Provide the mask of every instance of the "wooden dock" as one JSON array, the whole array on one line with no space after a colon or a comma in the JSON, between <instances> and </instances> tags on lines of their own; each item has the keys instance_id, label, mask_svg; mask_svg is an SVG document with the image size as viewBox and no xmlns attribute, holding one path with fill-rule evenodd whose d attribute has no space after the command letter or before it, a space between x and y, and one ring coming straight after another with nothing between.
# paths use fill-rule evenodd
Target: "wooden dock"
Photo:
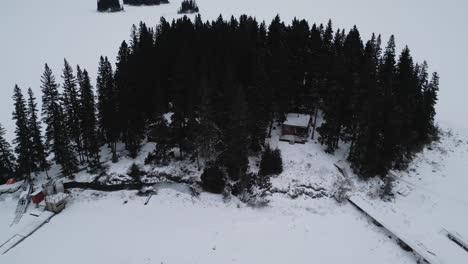
<instances>
[{"instance_id":1,"label":"wooden dock","mask_svg":"<svg viewBox=\"0 0 468 264\"><path fill-rule=\"evenodd\" d=\"M466 242L459 236L455 235L456 233L446 231L442 228L437 229L437 227L431 230L427 230L428 233L424 236L418 237L411 234L410 230L405 230L405 225L398 224L390 221L377 210L369 201L362 197L358 196L352 196L347 200L360 211L374 221L383 228L387 230L392 236L398 239L414 252L416 256L430 264L461 264L468 263L468 253L464 247ZM402 215L402 217L402 223L404 220Z\"/></svg>"}]
</instances>

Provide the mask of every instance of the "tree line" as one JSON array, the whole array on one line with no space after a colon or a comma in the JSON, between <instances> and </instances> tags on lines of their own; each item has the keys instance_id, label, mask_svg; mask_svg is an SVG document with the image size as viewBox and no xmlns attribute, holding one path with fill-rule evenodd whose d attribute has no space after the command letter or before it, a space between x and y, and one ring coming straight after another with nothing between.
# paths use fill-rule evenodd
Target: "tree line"
<instances>
[{"instance_id":1,"label":"tree line","mask_svg":"<svg viewBox=\"0 0 468 264\"><path fill-rule=\"evenodd\" d=\"M157 27L151 28L142 23L132 27L130 42L122 41L114 70L106 57L100 57L96 87L97 103L88 73L78 67L75 74L66 61L63 70L63 91L59 93L57 84L50 69L46 66L42 81L43 102L42 119L46 129L44 144L40 145L40 122L33 115L34 99L28 98L32 103L25 103L20 90L15 87L15 118L17 125L15 144L16 162L11 154L3 154L0 168L5 171L13 168L21 173L46 169L48 165L44 153L51 153L65 175L72 175L79 163L87 163L91 167L99 167L99 146L105 144L109 147L114 163L118 160L116 144L122 142L131 157L136 157L143 142L147 140L157 142L155 150L146 157L145 163L163 164L174 158L191 159L202 167L215 166L225 171L232 182L239 182L240 189L248 184L248 157L259 154L265 147L265 140L289 111L324 117L318 129L318 139L328 153L332 153L342 144L349 146L348 159L356 173L364 177L385 176L389 169L403 169L414 154L438 135L434 120L439 78L436 72L429 76L427 63L415 64L407 47L397 57L394 36L390 37L385 48L381 48L381 37L374 35L364 43L356 26L348 31L333 28L331 20L327 25L309 25L307 21L294 19L288 26L277 15L269 25L246 15L225 21L221 16L215 21L203 22L199 15L192 21L186 17L169 22L162 17ZM35 126L39 132L36 141L32 136ZM0 150L9 149L8 144L2 144ZM173 113L169 121L164 114L169 112ZM173 148L179 149L175 156Z\"/></svg>"},{"instance_id":2,"label":"tree line","mask_svg":"<svg viewBox=\"0 0 468 264\"><path fill-rule=\"evenodd\" d=\"M167 0L123 0L123 3L127 5L137 5L135 6L142 5L155 5L166 4L170 2Z\"/></svg>"}]
</instances>

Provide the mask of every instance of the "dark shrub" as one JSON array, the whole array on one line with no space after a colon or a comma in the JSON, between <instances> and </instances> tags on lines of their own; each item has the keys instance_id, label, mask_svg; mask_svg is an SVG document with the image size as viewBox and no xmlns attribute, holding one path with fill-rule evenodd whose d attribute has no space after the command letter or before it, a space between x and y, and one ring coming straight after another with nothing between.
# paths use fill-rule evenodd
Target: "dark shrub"
<instances>
[{"instance_id":1,"label":"dark shrub","mask_svg":"<svg viewBox=\"0 0 468 264\"><path fill-rule=\"evenodd\" d=\"M174 154L170 150L170 146L166 144L159 144L153 152L148 153L147 157L145 158L144 163L146 165L152 164L157 165L166 165L168 164L170 160L174 158Z\"/></svg>"},{"instance_id":2,"label":"dark shrub","mask_svg":"<svg viewBox=\"0 0 468 264\"><path fill-rule=\"evenodd\" d=\"M258 188L263 189L270 189L271 187L270 175L266 175L258 174L260 175L256 175L256 184Z\"/></svg>"},{"instance_id":3,"label":"dark shrub","mask_svg":"<svg viewBox=\"0 0 468 264\"><path fill-rule=\"evenodd\" d=\"M212 193L216 193L218 194L222 193L225 187L225 177L224 172L217 167L215 166L211 166L206 168L201 176L202 186L204 190Z\"/></svg>"},{"instance_id":4,"label":"dark shrub","mask_svg":"<svg viewBox=\"0 0 468 264\"><path fill-rule=\"evenodd\" d=\"M135 179L139 179L142 176L146 174L146 173L140 164L133 163L129 168L127 172L127 175Z\"/></svg>"},{"instance_id":5,"label":"dark shrub","mask_svg":"<svg viewBox=\"0 0 468 264\"><path fill-rule=\"evenodd\" d=\"M283 169L282 164L282 160L281 153L279 149L271 150L268 146L263 153L260 165L260 169L259 174L262 175L267 175L278 174L282 173Z\"/></svg>"}]
</instances>

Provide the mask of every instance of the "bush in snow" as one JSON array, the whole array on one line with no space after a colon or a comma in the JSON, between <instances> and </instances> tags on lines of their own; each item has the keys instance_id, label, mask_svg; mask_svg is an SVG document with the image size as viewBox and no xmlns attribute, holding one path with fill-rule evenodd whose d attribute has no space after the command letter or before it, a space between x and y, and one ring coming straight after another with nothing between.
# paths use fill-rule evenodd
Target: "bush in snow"
<instances>
[{"instance_id":1,"label":"bush in snow","mask_svg":"<svg viewBox=\"0 0 468 264\"><path fill-rule=\"evenodd\" d=\"M386 200L391 200L394 196L393 190L394 178L392 175L388 175L384 178L383 179L383 185L382 187L380 197L381 195L381 199Z\"/></svg>"},{"instance_id":2,"label":"bush in snow","mask_svg":"<svg viewBox=\"0 0 468 264\"><path fill-rule=\"evenodd\" d=\"M333 189L334 189L333 196L338 203L342 203L346 201L348 197L348 193L351 189L348 182L345 178L339 177L334 184Z\"/></svg>"},{"instance_id":3,"label":"bush in snow","mask_svg":"<svg viewBox=\"0 0 468 264\"><path fill-rule=\"evenodd\" d=\"M139 179L142 176L146 174L146 173L142 166L138 164L134 163L128 168L127 175L135 179Z\"/></svg>"},{"instance_id":4,"label":"bush in snow","mask_svg":"<svg viewBox=\"0 0 468 264\"><path fill-rule=\"evenodd\" d=\"M222 193L225 187L225 175L224 173L219 167L215 166L210 166L206 168L201 176L202 186L204 190L210 192L219 194Z\"/></svg>"},{"instance_id":5,"label":"bush in snow","mask_svg":"<svg viewBox=\"0 0 468 264\"><path fill-rule=\"evenodd\" d=\"M146 165L150 164L161 165L167 165L172 158L174 158L174 154L171 150L171 148L168 144L164 144L162 143L158 145L157 145L156 149L152 152L148 153L147 157L145 159L144 164Z\"/></svg>"},{"instance_id":6,"label":"bush in snow","mask_svg":"<svg viewBox=\"0 0 468 264\"><path fill-rule=\"evenodd\" d=\"M261 189L270 189L271 187L270 175L265 175L260 174L256 175L256 185Z\"/></svg>"},{"instance_id":7,"label":"bush in snow","mask_svg":"<svg viewBox=\"0 0 468 264\"><path fill-rule=\"evenodd\" d=\"M282 164L282 160L281 153L279 149L271 150L271 148L267 147L263 153L260 165L260 169L259 174L264 176L267 175L272 175L277 174L275 175L282 173L283 169Z\"/></svg>"}]
</instances>

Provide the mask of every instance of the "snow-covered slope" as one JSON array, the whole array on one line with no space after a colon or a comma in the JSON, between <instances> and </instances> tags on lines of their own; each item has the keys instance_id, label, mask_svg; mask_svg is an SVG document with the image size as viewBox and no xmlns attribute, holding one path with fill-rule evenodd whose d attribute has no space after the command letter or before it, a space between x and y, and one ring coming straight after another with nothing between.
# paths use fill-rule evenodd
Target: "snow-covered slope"
<instances>
[{"instance_id":1,"label":"snow-covered slope","mask_svg":"<svg viewBox=\"0 0 468 264\"><path fill-rule=\"evenodd\" d=\"M157 196L153 197L148 205L144 205L145 198L136 196L130 192L120 192L109 194L98 194L91 192L74 193L72 200L65 211L56 216L33 235L4 255L0 257L0 262L12 264L30 263L39 260L49 263L90 264L112 263L139 264L184 263L335 263L380 263L384 264L401 263L415 263L412 255L400 249L398 245L370 223L350 206L338 207L330 200L314 200L301 198L294 201L277 198L274 206L262 209L248 208L234 200L225 205L220 196L202 194L200 198L193 198L188 195L171 190L162 190Z\"/></svg>"},{"instance_id":2,"label":"snow-covered slope","mask_svg":"<svg viewBox=\"0 0 468 264\"><path fill-rule=\"evenodd\" d=\"M345 149L340 149L338 155L329 155L314 141L294 145L278 141L279 130L274 130L270 144L281 149L283 156L284 172L272 180L273 192L265 198L270 201L267 207L250 207L234 198L226 203L221 196L202 193L199 197L193 196L179 188L160 189L145 207L146 197L137 196L135 191L122 191L111 193L74 190L66 209L19 245L0 257L1 263L27 263L39 258L51 263L61 263L64 258L69 263L233 263L309 263L313 261L320 263L416 263L415 255L403 250L385 229L378 227L350 204L339 204L329 196L333 193L337 179L341 177L333 164L337 163L348 171L355 192L392 226L396 226L399 232L438 250L447 245L457 248L449 240L436 239L442 228L465 235L464 223L467 219L466 208L468 197L462 192L468 178L459 173L468 163L468 141L457 134L444 133L441 141L428 148L415 159L408 173L400 171L395 190L399 192L393 202L384 202L373 198L376 181L362 182L350 172L344 159ZM24 232L23 227L34 224L30 215L17 225L10 226L18 193L0 195L0 210L5 216L0 219L0 244L14 234ZM123 157L118 164L109 163L109 172L124 173L133 161ZM141 163L145 153L151 150L153 144L147 144L135 162ZM77 180L91 180L92 176L83 172L77 175ZM54 256L50 257L49 250L54 250ZM164 172L169 168L158 168ZM316 193L321 195L312 199Z\"/></svg>"},{"instance_id":3,"label":"snow-covered slope","mask_svg":"<svg viewBox=\"0 0 468 264\"><path fill-rule=\"evenodd\" d=\"M468 22L468 18L465 13L468 8L467 1L451 0L444 1L432 0L416 0L412 1L398 0L390 2L381 0L356 0L352 1L334 0L323 1L307 0L240 0L236 1L222 0L197 0L203 19L214 19L221 14L226 18L232 15L248 14L269 22L278 13L286 21L290 21L295 17L307 19L311 22L326 23L330 17L337 27L350 29L355 23L359 28L364 39L368 39L372 32L381 32L385 41L390 34L396 34L398 49L408 44L416 60L428 59L432 70L440 71L441 83L440 102L437 109L439 119L452 125L468 128L466 124L460 121L468 114L468 109L464 103L466 95L466 83L464 79L464 62L468 60L468 53L464 51L468 44L465 26ZM131 25L143 21L153 26L159 21L160 16L164 16L168 19L179 17L176 13L181 0L170 0L171 4L148 7L137 7L125 6L125 12L106 14L96 13L96 0L19 0L15 1L4 1L0 9L0 74L0 122L6 127L10 140L15 127L11 120L12 104L11 96L15 82L24 89L31 87L36 92L36 96L40 97L40 77L43 71L44 63L48 62L58 78L63 64L63 58L67 58L72 65L79 64L87 69L94 80L99 55L105 55L114 60L120 42L129 37Z\"/></svg>"},{"instance_id":4,"label":"snow-covered slope","mask_svg":"<svg viewBox=\"0 0 468 264\"><path fill-rule=\"evenodd\" d=\"M468 262L468 252L448 238L447 233L456 234L465 242L468 237L468 197L466 190L468 183L468 177L466 173L468 166L468 142L467 138L451 131L447 131L442 134L441 141L433 144L420 153L412 163L407 172L395 172L396 182L394 187L396 194L395 201L387 202L372 197L361 190L356 190L355 201L377 218L403 236L421 245L428 252L433 252L431 257L439 262L435 263L447 263L462 264Z\"/></svg>"}]
</instances>

